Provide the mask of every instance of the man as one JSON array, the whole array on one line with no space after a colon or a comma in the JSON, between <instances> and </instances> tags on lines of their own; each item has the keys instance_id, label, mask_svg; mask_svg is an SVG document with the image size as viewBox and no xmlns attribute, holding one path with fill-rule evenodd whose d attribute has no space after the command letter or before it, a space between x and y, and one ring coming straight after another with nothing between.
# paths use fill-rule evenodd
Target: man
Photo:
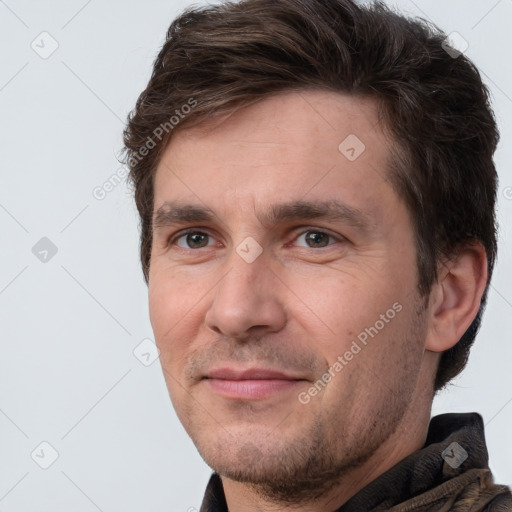
<instances>
[{"instance_id":1,"label":"man","mask_svg":"<svg viewBox=\"0 0 512 512\"><path fill-rule=\"evenodd\" d=\"M482 418L476 413L442 415L429 420L433 396L463 369L481 319L496 253L495 216L496 173L492 158L499 137L486 90L474 65L447 44L443 33L377 5L361 7L348 0L249 0L188 10L172 24L146 90L140 95L125 132L126 155L141 221L141 258L149 292L150 316L170 397L181 421L203 458L213 469L201 511L428 511L512 511L512 496L508 487L495 484L489 470Z\"/></svg>"}]
</instances>

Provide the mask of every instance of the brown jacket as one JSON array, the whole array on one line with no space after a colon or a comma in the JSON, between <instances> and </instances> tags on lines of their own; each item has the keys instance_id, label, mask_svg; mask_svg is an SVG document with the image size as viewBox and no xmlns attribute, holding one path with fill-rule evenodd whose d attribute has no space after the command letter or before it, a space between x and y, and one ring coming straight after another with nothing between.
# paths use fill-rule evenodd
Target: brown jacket
<instances>
[{"instance_id":1,"label":"brown jacket","mask_svg":"<svg viewBox=\"0 0 512 512\"><path fill-rule=\"evenodd\" d=\"M362 489L347 502L334 512L425 512L429 511L442 512L512 512L512 494L508 486L494 484L488 465L488 455L486 447L482 417L477 413L464 413L462 414L442 414L431 419L427 439L423 448L407 457ZM208 484L200 512L228 512L221 480L218 474L214 473Z\"/></svg>"}]
</instances>

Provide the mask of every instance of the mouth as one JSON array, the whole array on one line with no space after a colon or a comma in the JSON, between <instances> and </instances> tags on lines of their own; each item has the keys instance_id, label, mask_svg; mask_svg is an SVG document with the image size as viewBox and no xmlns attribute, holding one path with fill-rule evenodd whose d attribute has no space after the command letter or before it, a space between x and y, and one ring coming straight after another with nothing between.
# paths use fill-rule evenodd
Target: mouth
<instances>
[{"instance_id":1,"label":"mouth","mask_svg":"<svg viewBox=\"0 0 512 512\"><path fill-rule=\"evenodd\" d=\"M221 368L208 372L203 379L213 392L226 398L238 400L262 400L277 394L291 391L299 385L302 384L308 380L302 377L270 369L258 368L253 368L245 370L238 370L231 368Z\"/></svg>"}]
</instances>

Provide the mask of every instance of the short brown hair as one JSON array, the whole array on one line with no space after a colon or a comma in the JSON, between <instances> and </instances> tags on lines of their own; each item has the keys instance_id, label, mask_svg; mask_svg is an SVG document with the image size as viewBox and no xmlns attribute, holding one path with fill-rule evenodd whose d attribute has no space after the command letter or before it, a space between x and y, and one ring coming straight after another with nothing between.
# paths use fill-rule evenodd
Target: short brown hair
<instances>
[{"instance_id":1,"label":"short brown hair","mask_svg":"<svg viewBox=\"0 0 512 512\"><path fill-rule=\"evenodd\" d=\"M175 131L221 114L229 113L279 92L316 88L373 98L379 101L379 112L397 147L390 172L390 181L409 209L415 230L420 295L426 297L437 278L437 266L442 257L457 253L457 249L477 241L486 249L490 282L497 250L495 209L497 177L493 159L499 136L487 91L475 66L464 56L448 52L444 32L426 21L407 18L378 3L362 7L350 0L243 0L213 6L189 8L171 24L164 44L156 59L151 79L130 114L124 134L125 156L141 221L141 259L146 283L148 279L152 240L153 190L154 175L161 155ZM442 354L434 385L436 392L465 368L470 349L479 328L489 286L488 282L476 318L457 344Z\"/></svg>"}]
</instances>

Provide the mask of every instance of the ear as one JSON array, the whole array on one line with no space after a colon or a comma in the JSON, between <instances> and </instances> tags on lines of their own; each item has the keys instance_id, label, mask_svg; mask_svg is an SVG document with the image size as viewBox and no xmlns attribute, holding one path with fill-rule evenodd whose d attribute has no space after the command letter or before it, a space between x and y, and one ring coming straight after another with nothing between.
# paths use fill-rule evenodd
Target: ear
<instances>
[{"instance_id":1,"label":"ear","mask_svg":"<svg viewBox=\"0 0 512 512\"><path fill-rule=\"evenodd\" d=\"M433 286L430 294L429 323L425 349L435 352L442 352L451 348L457 343L475 318L478 312L488 279L487 259L485 250L481 243L475 243L461 249L456 255L441 264L438 270L438 280Z\"/></svg>"}]
</instances>

